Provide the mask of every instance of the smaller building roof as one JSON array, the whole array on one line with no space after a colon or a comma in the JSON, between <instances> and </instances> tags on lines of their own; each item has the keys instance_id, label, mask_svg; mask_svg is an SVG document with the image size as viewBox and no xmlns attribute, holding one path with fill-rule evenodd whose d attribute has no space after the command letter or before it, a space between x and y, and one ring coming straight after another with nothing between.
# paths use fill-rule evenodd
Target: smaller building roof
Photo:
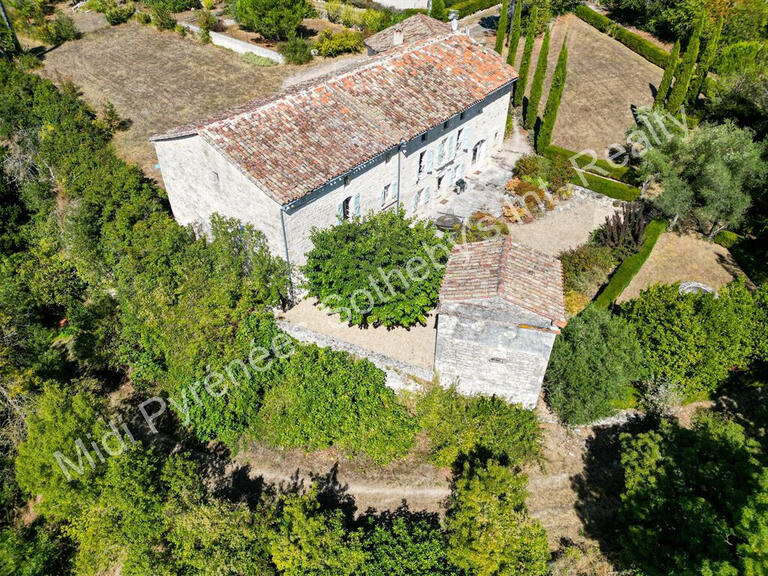
<instances>
[{"instance_id":1,"label":"smaller building roof","mask_svg":"<svg viewBox=\"0 0 768 576\"><path fill-rule=\"evenodd\" d=\"M442 35L449 33L451 29L449 24L440 21L421 13L418 13L397 24L379 32L369 37L365 40L365 44L372 50L376 52L383 52L397 46L394 42L395 31L398 29L402 32L402 44L406 44Z\"/></svg>"},{"instance_id":2,"label":"smaller building roof","mask_svg":"<svg viewBox=\"0 0 768 576\"><path fill-rule=\"evenodd\" d=\"M487 241L456 245L453 249L447 264L440 295L440 303L491 300L500 299L531 312L562 327L566 324L565 306L563 288L562 266L558 259L512 241L509 236L501 236Z\"/></svg>"}]
</instances>

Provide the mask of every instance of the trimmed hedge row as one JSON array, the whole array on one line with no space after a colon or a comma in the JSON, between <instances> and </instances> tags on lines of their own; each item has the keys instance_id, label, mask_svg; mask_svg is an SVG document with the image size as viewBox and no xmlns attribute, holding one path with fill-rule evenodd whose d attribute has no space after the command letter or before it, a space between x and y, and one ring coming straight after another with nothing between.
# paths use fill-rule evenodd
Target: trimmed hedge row
<instances>
[{"instance_id":1,"label":"trimmed hedge row","mask_svg":"<svg viewBox=\"0 0 768 576\"><path fill-rule=\"evenodd\" d=\"M630 184L636 183L636 171L632 168L615 164L604 159L594 159L588 155L578 153L568 149L553 145L549 145L541 152L543 156L553 159L558 157L564 159L573 164L578 168L583 170L588 166L592 165L593 167L586 171L602 176ZM602 173L595 172L595 167L606 172Z\"/></svg>"},{"instance_id":2,"label":"trimmed hedge row","mask_svg":"<svg viewBox=\"0 0 768 576\"><path fill-rule=\"evenodd\" d=\"M450 5L450 9L458 11L459 17L460 18L470 15L476 12L490 8L501 3L500 0L465 0L465 1Z\"/></svg>"},{"instance_id":3,"label":"trimmed hedge row","mask_svg":"<svg viewBox=\"0 0 768 576\"><path fill-rule=\"evenodd\" d=\"M640 195L641 191L639 188L617 181L606 178L581 170L577 170L570 182L579 186L583 186L593 191L618 200L627 201L635 201ZM583 184L586 179L586 186Z\"/></svg>"},{"instance_id":4,"label":"trimmed hedge row","mask_svg":"<svg viewBox=\"0 0 768 576\"><path fill-rule=\"evenodd\" d=\"M639 251L623 261L595 300L595 305L600 307L607 308L620 296L646 261L661 234L667 229L668 224L667 220L654 220L647 225L645 232L645 238Z\"/></svg>"},{"instance_id":5,"label":"trimmed hedge row","mask_svg":"<svg viewBox=\"0 0 768 576\"><path fill-rule=\"evenodd\" d=\"M572 11L576 16L600 31L614 38L650 62L661 68L665 68L669 58L669 53L652 42L614 22L609 18L595 11L584 5L579 5Z\"/></svg>"}]
</instances>

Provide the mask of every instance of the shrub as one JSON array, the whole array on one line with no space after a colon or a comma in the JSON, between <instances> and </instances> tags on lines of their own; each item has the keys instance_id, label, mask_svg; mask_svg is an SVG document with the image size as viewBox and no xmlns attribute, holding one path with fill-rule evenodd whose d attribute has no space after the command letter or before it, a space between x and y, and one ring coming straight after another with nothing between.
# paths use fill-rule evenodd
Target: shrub
<instances>
[{"instance_id":1,"label":"shrub","mask_svg":"<svg viewBox=\"0 0 768 576\"><path fill-rule=\"evenodd\" d=\"M253 53L243 53L241 59L245 62L254 65L262 67L268 67L277 65L277 62L269 58Z\"/></svg>"},{"instance_id":2,"label":"shrub","mask_svg":"<svg viewBox=\"0 0 768 576\"><path fill-rule=\"evenodd\" d=\"M179 36L184 37L187 35L187 29L181 24L177 23L174 27L174 32L176 32Z\"/></svg>"},{"instance_id":3,"label":"shrub","mask_svg":"<svg viewBox=\"0 0 768 576\"><path fill-rule=\"evenodd\" d=\"M35 37L45 44L57 46L67 41L74 40L80 37L80 33L77 29L71 17L60 12L58 12L53 20L47 20L35 30Z\"/></svg>"},{"instance_id":4,"label":"shrub","mask_svg":"<svg viewBox=\"0 0 768 576\"><path fill-rule=\"evenodd\" d=\"M448 540L448 559L468 574L489 575L513 574L517 576L544 576L547 572L547 561L549 557L546 534L539 521L529 518L525 504L527 476L515 472L493 460L489 460L477 466L465 466L462 474L456 479L451 497L445 523Z\"/></svg>"},{"instance_id":5,"label":"shrub","mask_svg":"<svg viewBox=\"0 0 768 576\"><path fill-rule=\"evenodd\" d=\"M647 223L644 206L641 202L623 204L612 216L606 216L605 223L592 234L593 240L599 244L610 247L617 258L621 260L638 251L643 243L645 230Z\"/></svg>"},{"instance_id":6,"label":"shrub","mask_svg":"<svg viewBox=\"0 0 768 576\"><path fill-rule=\"evenodd\" d=\"M105 10L104 15L109 24L114 26L128 21L135 12L135 8L133 3L129 2L123 5L115 5L111 6Z\"/></svg>"},{"instance_id":7,"label":"shrub","mask_svg":"<svg viewBox=\"0 0 768 576\"><path fill-rule=\"evenodd\" d=\"M348 28L353 28L361 26L361 17L355 7L349 4L344 3L341 13L341 21L344 26Z\"/></svg>"},{"instance_id":8,"label":"shrub","mask_svg":"<svg viewBox=\"0 0 768 576\"><path fill-rule=\"evenodd\" d=\"M321 303L352 325L412 326L418 323L425 324L427 313L436 306L442 277L450 248L438 238L432 223L407 219L402 212L385 211L369 215L358 221L348 221L331 228L313 230L311 237L314 247L307 255L307 263L302 269L307 281L306 287Z\"/></svg>"},{"instance_id":9,"label":"shrub","mask_svg":"<svg viewBox=\"0 0 768 576\"><path fill-rule=\"evenodd\" d=\"M465 0L465 1L454 4L451 7L452 10L456 10L458 12L459 18L463 18L476 12L490 8L498 4L498 0Z\"/></svg>"},{"instance_id":10,"label":"shrub","mask_svg":"<svg viewBox=\"0 0 768 576\"><path fill-rule=\"evenodd\" d=\"M314 450L337 446L350 455L364 454L377 463L385 463L404 456L412 446L415 427L404 407L398 403L392 390L385 386L386 375L367 360L353 360L349 354L315 346L299 348L288 360L282 378L272 384L265 394L254 435L278 446Z\"/></svg>"},{"instance_id":11,"label":"shrub","mask_svg":"<svg viewBox=\"0 0 768 576\"><path fill-rule=\"evenodd\" d=\"M475 396L470 397L459 394L454 387L446 388L433 384L422 396L418 397L415 411L420 427L427 431L429 437L430 457L436 465L448 467L465 458L478 454L485 454L504 461L519 464L539 458L541 451L540 443L541 435L536 417L533 412L508 403L496 397Z\"/></svg>"},{"instance_id":12,"label":"shrub","mask_svg":"<svg viewBox=\"0 0 768 576\"><path fill-rule=\"evenodd\" d=\"M355 53L360 52L363 48L363 43L362 36L357 32L346 30L338 33L334 33L329 30L323 30L316 41L315 46L321 56L328 57L334 57L346 53Z\"/></svg>"},{"instance_id":13,"label":"shrub","mask_svg":"<svg viewBox=\"0 0 768 576\"><path fill-rule=\"evenodd\" d=\"M361 24L364 30L372 34L380 31L388 27L392 19L391 13L372 9L366 9L361 19Z\"/></svg>"},{"instance_id":14,"label":"shrub","mask_svg":"<svg viewBox=\"0 0 768 576\"><path fill-rule=\"evenodd\" d=\"M197 22L197 26L202 30L209 32L216 29L219 23L218 18L206 9L198 10Z\"/></svg>"},{"instance_id":15,"label":"shrub","mask_svg":"<svg viewBox=\"0 0 768 576\"><path fill-rule=\"evenodd\" d=\"M200 0L145 0L144 3L151 8L160 8L172 13L181 12L201 7L200 6Z\"/></svg>"},{"instance_id":16,"label":"shrub","mask_svg":"<svg viewBox=\"0 0 768 576\"><path fill-rule=\"evenodd\" d=\"M587 243L576 248L565 251L559 256L563 269L564 289L566 293L573 291L592 296L605 282L617 263L613 252L610 247Z\"/></svg>"},{"instance_id":17,"label":"shrub","mask_svg":"<svg viewBox=\"0 0 768 576\"><path fill-rule=\"evenodd\" d=\"M314 8L307 0L238 0L236 9L238 22L246 28L257 32L269 40L288 40L294 37L304 18L309 17L315 13Z\"/></svg>"},{"instance_id":18,"label":"shrub","mask_svg":"<svg viewBox=\"0 0 768 576\"><path fill-rule=\"evenodd\" d=\"M737 245L742 239L743 241L743 236L733 232L725 230L721 230L714 238L713 241L718 244L726 248L730 249Z\"/></svg>"},{"instance_id":19,"label":"shrub","mask_svg":"<svg viewBox=\"0 0 768 576\"><path fill-rule=\"evenodd\" d=\"M331 0L326 3L326 10L329 21L335 23L341 23L341 17L342 7L345 5L339 0Z\"/></svg>"},{"instance_id":20,"label":"shrub","mask_svg":"<svg viewBox=\"0 0 768 576\"><path fill-rule=\"evenodd\" d=\"M151 23L152 19L150 14L146 12L141 11L137 11L135 14L136 21L143 25L147 25Z\"/></svg>"},{"instance_id":21,"label":"shrub","mask_svg":"<svg viewBox=\"0 0 768 576\"><path fill-rule=\"evenodd\" d=\"M596 305L600 307L607 307L614 302L626 288L650 255L656 242L662 233L666 230L668 225L667 221L660 221L656 220L649 223L646 227L644 241L637 253L626 258L612 276L610 281L600 293L595 301Z\"/></svg>"},{"instance_id":22,"label":"shrub","mask_svg":"<svg viewBox=\"0 0 768 576\"><path fill-rule=\"evenodd\" d=\"M446 21L448 17L448 14L446 9L444 0L432 0L432 4L430 12L431 17L441 21Z\"/></svg>"},{"instance_id":23,"label":"shrub","mask_svg":"<svg viewBox=\"0 0 768 576\"><path fill-rule=\"evenodd\" d=\"M303 39L298 37L294 37L288 41L278 44L278 51L284 58L287 64L296 64L298 65L307 63L312 60L311 46Z\"/></svg>"},{"instance_id":24,"label":"shrub","mask_svg":"<svg viewBox=\"0 0 768 576\"><path fill-rule=\"evenodd\" d=\"M160 30L173 30L176 25L176 21L167 8L160 6L151 7L151 19L156 28Z\"/></svg>"},{"instance_id":25,"label":"shrub","mask_svg":"<svg viewBox=\"0 0 768 576\"><path fill-rule=\"evenodd\" d=\"M632 326L624 320L612 315L609 311L589 305L581 314L571 319L556 340L547 370L545 388L547 401L563 422L569 425L583 425L613 414L632 392L632 384L643 376L643 360L642 351Z\"/></svg>"}]
</instances>

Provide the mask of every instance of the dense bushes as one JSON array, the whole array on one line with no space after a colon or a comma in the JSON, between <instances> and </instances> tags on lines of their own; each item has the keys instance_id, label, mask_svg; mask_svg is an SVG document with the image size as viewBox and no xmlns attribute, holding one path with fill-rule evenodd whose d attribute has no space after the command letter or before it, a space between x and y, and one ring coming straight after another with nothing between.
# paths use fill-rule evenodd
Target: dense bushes
<instances>
[{"instance_id":1,"label":"dense bushes","mask_svg":"<svg viewBox=\"0 0 768 576\"><path fill-rule=\"evenodd\" d=\"M545 386L547 401L563 422L572 425L583 425L611 415L632 398L632 384L643 376L643 355L633 328L628 322L594 306L589 306L578 316L570 320L556 340L547 370Z\"/></svg>"},{"instance_id":2,"label":"dense bushes","mask_svg":"<svg viewBox=\"0 0 768 576\"><path fill-rule=\"evenodd\" d=\"M497 398L461 396L455 389L433 386L417 401L416 414L420 427L428 432L431 458L439 466L450 466L474 455L481 454L518 464L540 457L540 433L535 415L530 411L509 404Z\"/></svg>"},{"instance_id":3,"label":"dense bushes","mask_svg":"<svg viewBox=\"0 0 768 576\"><path fill-rule=\"evenodd\" d=\"M403 212L386 211L368 215L357 221L347 221L328 229L315 229L311 236L314 247L307 255L307 263L302 269L306 277L306 287L321 303L351 325L411 326L425 323L427 314L436 305L445 264L450 250L436 235L433 225L422 220L415 221L405 218Z\"/></svg>"},{"instance_id":4,"label":"dense bushes","mask_svg":"<svg viewBox=\"0 0 768 576\"><path fill-rule=\"evenodd\" d=\"M349 30L345 30L341 32L335 33L329 30L325 30L320 33L315 43L315 47L320 55L326 57L334 57L346 53L355 53L360 52L363 48L363 42L362 37L359 33Z\"/></svg>"},{"instance_id":5,"label":"dense bushes","mask_svg":"<svg viewBox=\"0 0 768 576\"><path fill-rule=\"evenodd\" d=\"M604 284L613 270L619 262L612 249L608 246L595 243L586 243L575 248L564 251L559 256L563 269L564 289L567 296L571 292L581 293L590 298Z\"/></svg>"},{"instance_id":6,"label":"dense bushes","mask_svg":"<svg viewBox=\"0 0 768 576\"><path fill-rule=\"evenodd\" d=\"M336 445L352 456L361 452L376 462L388 462L407 453L413 442L414 427L404 408L398 404L392 391L385 386L385 374L366 360L352 361L347 354L314 347L306 347L298 350L290 357L279 380L268 385L254 435L282 447L300 448L308 452Z\"/></svg>"},{"instance_id":7,"label":"dense bushes","mask_svg":"<svg viewBox=\"0 0 768 576\"><path fill-rule=\"evenodd\" d=\"M466 1L456 3L451 6L451 10L457 10L459 18L463 18L476 12L487 9L498 4L498 0L464 0Z\"/></svg>"},{"instance_id":8,"label":"dense bushes","mask_svg":"<svg viewBox=\"0 0 768 576\"><path fill-rule=\"evenodd\" d=\"M304 18L312 16L315 12L311 4L306 0L280 0L276 2L272 0L238 0L236 7L236 16L239 23L246 28L257 32L269 40L288 40L294 36Z\"/></svg>"},{"instance_id":9,"label":"dense bushes","mask_svg":"<svg viewBox=\"0 0 768 576\"><path fill-rule=\"evenodd\" d=\"M288 64L304 64L312 60L312 56L311 47L307 41L302 38L295 37L285 42L283 42L278 45L278 50Z\"/></svg>"},{"instance_id":10,"label":"dense bushes","mask_svg":"<svg viewBox=\"0 0 768 576\"><path fill-rule=\"evenodd\" d=\"M147 0L143 3L152 8L161 8L173 13L185 11L200 7L200 0Z\"/></svg>"},{"instance_id":11,"label":"dense bushes","mask_svg":"<svg viewBox=\"0 0 768 576\"><path fill-rule=\"evenodd\" d=\"M601 158L595 158L589 154L579 153L560 147L554 145L550 145L539 151L539 153L548 158L552 159L559 158L566 162L570 165L585 171L591 172L603 177L621 181L629 184L633 184L635 178L633 168L617 164Z\"/></svg>"}]
</instances>

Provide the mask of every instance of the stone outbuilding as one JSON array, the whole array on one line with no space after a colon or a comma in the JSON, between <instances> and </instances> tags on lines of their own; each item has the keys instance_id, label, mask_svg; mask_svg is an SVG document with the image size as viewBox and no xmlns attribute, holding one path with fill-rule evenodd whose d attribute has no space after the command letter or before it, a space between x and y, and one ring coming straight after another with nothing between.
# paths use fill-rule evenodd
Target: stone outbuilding
<instances>
[{"instance_id":1,"label":"stone outbuilding","mask_svg":"<svg viewBox=\"0 0 768 576\"><path fill-rule=\"evenodd\" d=\"M440 295L435 360L435 369L443 385L456 384L458 391L464 394L492 394L531 409L536 405L555 338L566 322L561 262L557 259L513 242L507 237L501 236L486 241L455 246L447 264Z\"/></svg>"}]
</instances>

